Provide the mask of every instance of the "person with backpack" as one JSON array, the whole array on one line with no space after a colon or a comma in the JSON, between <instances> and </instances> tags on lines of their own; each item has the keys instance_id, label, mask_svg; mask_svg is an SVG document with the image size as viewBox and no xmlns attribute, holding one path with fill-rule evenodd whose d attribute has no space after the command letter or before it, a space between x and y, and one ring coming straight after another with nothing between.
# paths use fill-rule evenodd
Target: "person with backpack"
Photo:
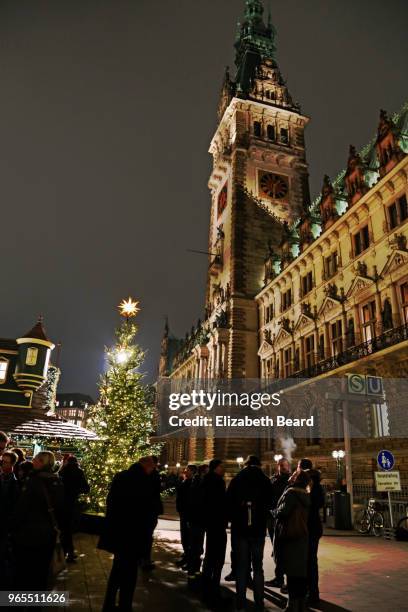
<instances>
[{"instance_id":1,"label":"person with backpack","mask_svg":"<svg viewBox=\"0 0 408 612\"><path fill-rule=\"evenodd\" d=\"M255 605L259 610L263 610L264 602L264 585L263 556L268 516L271 508L273 492L271 482L261 469L261 463L258 457L252 455L247 458L244 468L231 480L227 493L227 499L228 517L231 522L231 530L234 535L233 549L234 547L237 600L237 610L243 610L246 606L246 593L251 564L253 569L253 588Z\"/></svg>"}]
</instances>

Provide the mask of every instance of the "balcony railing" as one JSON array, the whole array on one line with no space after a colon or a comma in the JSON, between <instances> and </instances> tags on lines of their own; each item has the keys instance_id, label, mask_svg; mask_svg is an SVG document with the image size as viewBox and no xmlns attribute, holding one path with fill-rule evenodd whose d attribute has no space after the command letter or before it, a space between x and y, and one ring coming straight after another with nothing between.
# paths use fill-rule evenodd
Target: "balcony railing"
<instances>
[{"instance_id":1,"label":"balcony railing","mask_svg":"<svg viewBox=\"0 0 408 612\"><path fill-rule=\"evenodd\" d=\"M332 357L322 360L311 366L299 372L292 374L290 378L308 378L318 376L352 362L356 361L408 339L408 323L400 327L391 329L368 341L352 347Z\"/></svg>"}]
</instances>

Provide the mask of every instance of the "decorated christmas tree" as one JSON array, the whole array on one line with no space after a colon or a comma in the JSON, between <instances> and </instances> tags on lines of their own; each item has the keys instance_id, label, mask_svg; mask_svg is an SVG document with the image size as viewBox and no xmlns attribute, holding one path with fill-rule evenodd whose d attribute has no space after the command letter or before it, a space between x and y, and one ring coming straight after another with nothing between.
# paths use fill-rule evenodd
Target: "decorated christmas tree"
<instances>
[{"instance_id":1,"label":"decorated christmas tree","mask_svg":"<svg viewBox=\"0 0 408 612\"><path fill-rule=\"evenodd\" d=\"M108 488L116 472L126 469L143 455L159 453L160 445L150 445L150 437L153 431L153 411L154 395L150 386L144 384L140 368L144 360L144 352L135 342L137 327L132 319L138 312L137 303L129 299L120 305L119 309L124 320L116 331L116 344L110 348L105 348L107 363L107 372L101 376L99 385L100 397L98 404L91 408L87 427L97 434L99 440L89 442L83 455L82 464L90 484L90 505L93 510L100 511L104 509Z\"/></svg>"}]
</instances>

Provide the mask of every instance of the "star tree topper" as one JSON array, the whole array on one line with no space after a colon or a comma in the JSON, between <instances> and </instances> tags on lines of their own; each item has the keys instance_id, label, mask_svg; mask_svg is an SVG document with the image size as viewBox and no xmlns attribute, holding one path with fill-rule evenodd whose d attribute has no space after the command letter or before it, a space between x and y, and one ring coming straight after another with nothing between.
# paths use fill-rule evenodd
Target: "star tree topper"
<instances>
[{"instance_id":1,"label":"star tree topper","mask_svg":"<svg viewBox=\"0 0 408 612\"><path fill-rule=\"evenodd\" d=\"M130 296L127 300L123 299L118 307L120 314L127 319L135 317L140 310L138 307L139 302L133 300Z\"/></svg>"}]
</instances>

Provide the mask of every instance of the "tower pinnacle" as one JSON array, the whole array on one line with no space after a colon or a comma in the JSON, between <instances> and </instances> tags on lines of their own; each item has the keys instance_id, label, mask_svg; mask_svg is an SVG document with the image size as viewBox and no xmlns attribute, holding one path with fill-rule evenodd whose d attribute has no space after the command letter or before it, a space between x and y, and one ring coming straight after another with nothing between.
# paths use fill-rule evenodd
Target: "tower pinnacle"
<instances>
[{"instance_id":1,"label":"tower pinnacle","mask_svg":"<svg viewBox=\"0 0 408 612\"><path fill-rule=\"evenodd\" d=\"M261 20L263 15L264 9L263 4L261 0L246 0L245 19L250 22L255 22Z\"/></svg>"}]
</instances>

